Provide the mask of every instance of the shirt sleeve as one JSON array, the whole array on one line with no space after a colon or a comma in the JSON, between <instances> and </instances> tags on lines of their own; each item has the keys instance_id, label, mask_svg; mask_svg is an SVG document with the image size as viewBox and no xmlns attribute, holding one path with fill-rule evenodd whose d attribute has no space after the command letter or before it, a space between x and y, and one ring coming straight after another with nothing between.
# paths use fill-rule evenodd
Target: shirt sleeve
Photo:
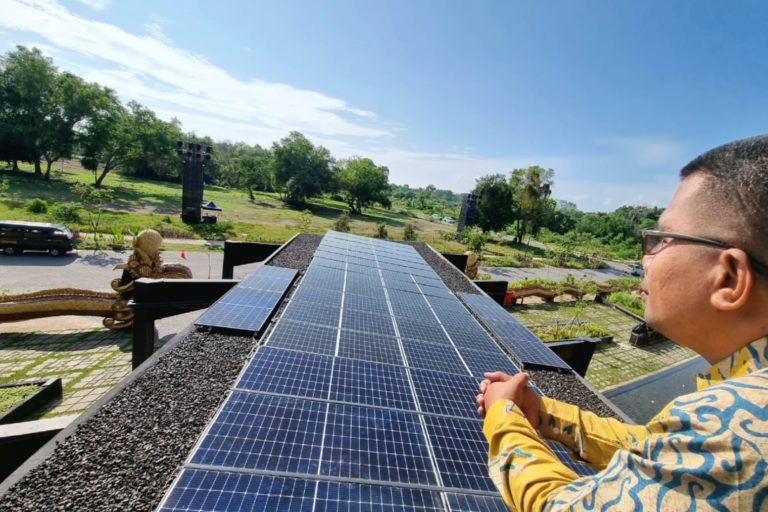
<instances>
[{"instance_id":1,"label":"shirt sleeve","mask_svg":"<svg viewBox=\"0 0 768 512\"><path fill-rule=\"evenodd\" d=\"M541 404L539 431L546 438L555 440L563 444L600 470L605 467L618 449L636 451L641 449L645 441L652 433L645 425L630 425L615 419L599 417L594 413L582 410L576 406L544 397Z\"/></svg>"},{"instance_id":2,"label":"shirt sleeve","mask_svg":"<svg viewBox=\"0 0 768 512\"><path fill-rule=\"evenodd\" d=\"M484 427L484 432L489 443L489 471L491 477L508 507L514 510L529 511L542 511L550 498L562 488L577 478L576 473L562 464L553 452L543 441L514 403L506 400L499 400L487 412Z\"/></svg>"}]
</instances>

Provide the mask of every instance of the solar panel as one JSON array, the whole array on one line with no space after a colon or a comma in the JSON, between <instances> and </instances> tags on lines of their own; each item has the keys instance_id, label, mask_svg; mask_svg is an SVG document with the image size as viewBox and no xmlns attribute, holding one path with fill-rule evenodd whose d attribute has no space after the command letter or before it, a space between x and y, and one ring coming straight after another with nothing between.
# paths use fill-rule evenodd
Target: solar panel
<instances>
[{"instance_id":1,"label":"solar panel","mask_svg":"<svg viewBox=\"0 0 768 512\"><path fill-rule=\"evenodd\" d=\"M230 396L193 453L190 463L212 466L278 471L300 474L317 474L320 460L326 405L321 402L238 391L234 391Z\"/></svg>"},{"instance_id":2,"label":"solar panel","mask_svg":"<svg viewBox=\"0 0 768 512\"><path fill-rule=\"evenodd\" d=\"M469 374L466 367L455 350L444 345L412 340L403 339L402 341L409 367L426 369L464 375Z\"/></svg>"},{"instance_id":3,"label":"solar panel","mask_svg":"<svg viewBox=\"0 0 768 512\"><path fill-rule=\"evenodd\" d=\"M200 326L253 333L261 331L293 281L297 273L295 270L268 266L261 266L225 294L202 315L194 324Z\"/></svg>"},{"instance_id":4,"label":"solar panel","mask_svg":"<svg viewBox=\"0 0 768 512\"><path fill-rule=\"evenodd\" d=\"M383 482L436 485L436 475L417 414L400 411L341 404L330 404L326 427L326 434L321 471L321 475L369 480Z\"/></svg>"},{"instance_id":5,"label":"solar panel","mask_svg":"<svg viewBox=\"0 0 768 512\"><path fill-rule=\"evenodd\" d=\"M312 324L333 327L338 326L341 309L337 307L328 306L311 302L306 302L293 299L283 313L282 318L295 321L299 321Z\"/></svg>"},{"instance_id":6,"label":"solar panel","mask_svg":"<svg viewBox=\"0 0 768 512\"><path fill-rule=\"evenodd\" d=\"M224 511L246 511L287 510L312 512L317 483L311 480L230 472L195 469L184 469L171 491L158 510L162 512L191 512L219 510Z\"/></svg>"},{"instance_id":7,"label":"solar panel","mask_svg":"<svg viewBox=\"0 0 768 512\"><path fill-rule=\"evenodd\" d=\"M402 366L403 361L396 337L342 329L339 341L338 356L367 361L391 364Z\"/></svg>"},{"instance_id":8,"label":"solar panel","mask_svg":"<svg viewBox=\"0 0 768 512\"><path fill-rule=\"evenodd\" d=\"M410 369L418 401L423 412L469 418L477 418L475 399L478 392L478 385L481 379L469 376L465 376L418 369Z\"/></svg>"},{"instance_id":9,"label":"solar panel","mask_svg":"<svg viewBox=\"0 0 768 512\"><path fill-rule=\"evenodd\" d=\"M342 328L372 333L377 334L394 335L395 333L391 316L371 314L363 311L345 310L342 319Z\"/></svg>"},{"instance_id":10,"label":"solar panel","mask_svg":"<svg viewBox=\"0 0 768 512\"><path fill-rule=\"evenodd\" d=\"M523 365L569 370L569 366L534 335L508 313L492 299L486 296L462 293L461 297L475 314L480 318Z\"/></svg>"},{"instance_id":11,"label":"solar panel","mask_svg":"<svg viewBox=\"0 0 768 512\"><path fill-rule=\"evenodd\" d=\"M339 331L335 328L290 321L282 318L270 335L266 342L267 346L275 348L284 348L326 355L334 355Z\"/></svg>"},{"instance_id":12,"label":"solar panel","mask_svg":"<svg viewBox=\"0 0 768 512\"><path fill-rule=\"evenodd\" d=\"M355 404L372 405L389 408L408 410L415 410L414 397L408 381L405 368L397 366L350 359L337 358L333 370L332 384L330 398L332 400Z\"/></svg>"},{"instance_id":13,"label":"solar panel","mask_svg":"<svg viewBox=\"0 0 768 512\"><path fill-rule=\"evenodd\" d=\"M413 488L391 487L353 483L326 482L322 481L318 484L317 495L314 512L358 512L370 510L391 512L402 511L414 511L435 512L444 510L439 492Z\"/></svg>"},{"instance_id":14,"label":"solar panel","mask_svg":"<svg viewBox=\"0 0 768 512\"><path fill-rule=\"evenodd\" d=\"M518 370L462 302L457 299L411 246L331 232L327 233L280 319L241 373L233 389L188 459L183 471L162 503L163 510L241 509L264 510L503 510L503 504L487 475L487 447L476 412L475 398L482 373L493 369L515 374ZM234 305L263 303L244 292L232 295ZM504 332L509 323L496 310L487 320ZM271 274L253 282L270 288L283 276ZM556 453L584 472L588 466L579 466L561 445Z\"/></svg>"},{"instance_id":15,"label":"solar panel","mask_svg":"<svg viewBox=\"0 0 768 512\"><path fill-rule=\"evenodd\" d=\"M438 468L444 485L450 488L494 491L495 487L488 474L488 444L484 437L482 429L482 422L477 419L467 420L434 416L425 416L428 435L434 450Z\"/></svg>"},{"instance_id":16,"label":"solar panel","mask_svg":"<svg viewBox=\"0 0 768 512\"><path fill-rule=\"evenodd\" d=\"M236 389L302 397L322 399L327 398L330 386L329 376L333 365L333 358L326 356L292 350L287 350L263 346L256 353L235 385Z\"/></svg>"}]
</instances>

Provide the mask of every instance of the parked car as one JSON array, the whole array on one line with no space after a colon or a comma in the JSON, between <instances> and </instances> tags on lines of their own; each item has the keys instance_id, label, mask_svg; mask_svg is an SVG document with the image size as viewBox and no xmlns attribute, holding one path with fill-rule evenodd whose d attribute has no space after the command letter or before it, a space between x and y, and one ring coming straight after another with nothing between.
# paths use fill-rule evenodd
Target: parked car
<instances>
[{"instance_id":1,"label":"parked car","mask_svg":"<svg viewBox=\"0 0 768 512\"><path fill-rule=\"evenodd\" d=\"M75 238L71 230L63 225L20 221L0 221L0 251L7 255L20 254L25 251L44 251L53 256L63 255L75 248Z\"/></svg>"},{"instance_id":2,"label":"parked car","mask_svg":"<svg viewBox=\"0 0 768 512\"><path fill-rule=\"evenodd\" d=\"M628 264L629 269L629 273L634 276L643 276L644 271L642 266L638 264Z\"/></svg>"}]
</instances>

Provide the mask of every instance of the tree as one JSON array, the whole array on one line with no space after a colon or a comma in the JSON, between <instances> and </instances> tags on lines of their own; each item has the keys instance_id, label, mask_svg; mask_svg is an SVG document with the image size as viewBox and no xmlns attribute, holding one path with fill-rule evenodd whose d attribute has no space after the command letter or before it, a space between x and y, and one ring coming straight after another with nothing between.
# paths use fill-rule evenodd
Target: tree
<instances>
[{"instance_id":1,"label":"tree","mask_svg":"<svg viewBox=\"0 0 768 512\"><path fill-rule=\"evenodd\" d=\"M387 208L391 207L391 201L389 197L388 168L384 166L376 166L371 159L358 157L343 162L337 174L339 185L344 197L352 212L362 214L363 208L377 203Z\"/></svg>"},{"instance_id":2,"label":"tree","mask_svg":"<svg viewBox=\"0 0 768 512\"><path fill-rule=\"evenodd\" d=\"M255 199L253 192L253 188L263 191L272 190L274 178L273 173L272 155L269 150L257 145L252 148L249 148L241 158L239 163L242 176L242 181L248 193L251 200Z\"/></svg>"},{"instance_id":3,"label":"tree","mask_svg":"<svg viewBox=\"0 0 768 512\"><path fill-rule=\"evenodd\" d=\"M511 172L510 183L515 201L514 217L516 221L516 237L521 243L526 233L538 234L541 228L546 225L549 216L553 210L553 204L547 200L551 194L554 175L554 169L545 169L539 166L532 166L525 169L516 169Z\"/></svg>"},{"instance_id":4,"label":"tree","mask_svg":"<svg viewBox=\"0 0 768 512\"><path fill-rule=\"evenodd\" d=\"M434 185L430 184L423 189L420 189L416 198L418 205L419 209L425 210L430 207L433 195L436 189Z\"/></svg>"},{"instance_id":5,"label":"tree","mask_svg":"<svg viewBox=\"0 0 768 512\"><path fill-rule=\"evenodd\" d=\"M43 150L45 121L53 114L54 94L58 73L51 60L43 55L38 48L29 49L18 45L16 50L7 53L0 61L0 79L2 94L2 107L0 107L0 138L12 142L11 153L4 155L14 162L14 169L18 160L33 161L35 168L35 175L42 176L40 161Z\"/></svg>"},{"instance_id":6,"label":"tree","mask_svg":"<svg viewBox=\"0 0 768 512\"><path fill-rule=\"evenodd\" d=\"M275 179L283 194L284 201L290 204L301 204L308 198L316 196L330 188L332 183L331 159L330 152L322 146L315 146L299 132L294 131L280 141L273 143L272 150L273 157L272 164Z\"/></svg>"},{"instance_id":7,"label":"tree","mask_svg":"<svg viewBox=\"0 0 768 512\"><path fill-rule=\"evenodd\" d=\"M477 179L473 193L480 196L478 207L478 225L484 232L493 231L502 231L513 219L513 207L514 203L512 191L505 176L501 174L491 174Z\"/></svg>"},{"instance_id":8,"label":"tree","mask_svg":"<svg viewBox=\"0 0 768 512\"><path fill-rule=\"evenodd\" d=\"M136 174L168 177L178 172L180 166L178 157L175 152L175 142L182 137L177 124L165 122L157 118L154 112L136 102L129 102L127 110L110 94L109 98L105 97L99 113L88 126L84 137L82 165L94 173L94 187L100 187L108 173L117 168Z\"/></svg>"}]
</instances>

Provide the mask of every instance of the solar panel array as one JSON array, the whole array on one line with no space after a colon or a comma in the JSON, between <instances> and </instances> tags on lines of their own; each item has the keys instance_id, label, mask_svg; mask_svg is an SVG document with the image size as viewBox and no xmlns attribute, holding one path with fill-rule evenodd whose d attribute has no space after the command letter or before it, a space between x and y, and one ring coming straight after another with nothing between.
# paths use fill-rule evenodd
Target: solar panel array
<instances>
[{"instance_id":1,"label":"solar panel array","mask_svg":"<svg viewBox=\"0 0 768 512\"><path fill-rule=\"evenodd\" d=\"M521 366L526 367L532 366L565 370L571 370L569 366L537 337L511 315L495 301L488 296L465 293L460 293L460 297L469 307L510 351Z\"/></svg>"},{"instance_id":2,"label":"solar panel array","mask_svg":"<svg viewBox=\"0 0 768 512\"><path fill-rule=\"evenodd\" d=\"M297 270L273 266L263 265L252 273L225 294L198 319L194 324L201 326L254 333L261 331L293 282L297 274Z\"/></svg>"},{"instance_id":3,"label":"solar panel array","mask_svg":"<svg viewBox=\"0 0 768 512\"><path fill-rule=\"evenodd\" d=\"M487 443L473 402L484 371L500 369L513 374L519 370L411 246L332 232L327 233L297 289L271 333L240 374L231 393L201 438L161 506L163 511L222 510L507 510L487 473ZM592 469L561 452L565 462L585 473Z\"/></svg>"}]
</instances>

